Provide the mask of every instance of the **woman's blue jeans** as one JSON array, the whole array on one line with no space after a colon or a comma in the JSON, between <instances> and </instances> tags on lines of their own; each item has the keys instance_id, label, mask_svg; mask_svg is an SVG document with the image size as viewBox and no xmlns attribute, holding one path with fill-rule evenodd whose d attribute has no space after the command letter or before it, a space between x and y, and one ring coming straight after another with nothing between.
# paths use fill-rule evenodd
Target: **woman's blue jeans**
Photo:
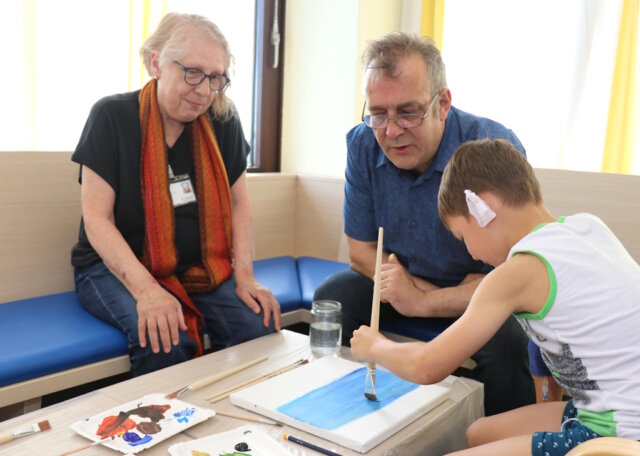
<instances>
[{"instance_id":1,"label":"woman's blue jeans","mask_svg":"<svg viewBox=\"0 0 640 456\"><path fill-rule=\"evenodd\" d=\"M144 348L140 347L138 332L138 318L136 301L125 287L107 268L102 261L83 268L77 268L75 272L75 286L81 302L87 311L104 321L115 326L123 331L127 338L131 363L131 375L137 376L163 368L192 358L196 351L196 343L188 337L186 331L181 331L178 346L172 346L170 353L153 353L149 344ZM189 294L195 305L203 315L205 320L205 328L209 335L213 350L227 347L274 332L273 319L267 328L263 324L263 313L255 314L238 298L235 292L236 284L234 275L211 292Z\"/></svg>"}]
</instances>

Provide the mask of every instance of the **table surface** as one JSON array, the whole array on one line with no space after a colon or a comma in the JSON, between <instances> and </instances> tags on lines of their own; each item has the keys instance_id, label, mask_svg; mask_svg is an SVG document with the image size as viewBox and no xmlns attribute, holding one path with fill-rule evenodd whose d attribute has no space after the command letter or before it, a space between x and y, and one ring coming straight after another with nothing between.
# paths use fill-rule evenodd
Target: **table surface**
<instances>
[{"instance_id":1,"label":"table surface","mask_svg":"<svg viewBox=\"0 0 640 456\"><path fill-rule=\"evenodd\" d=\"M207 377L263 356L268 356L267 360L202 388L180 395L180 399L198 406L248 415L253 413L232 405L228 398L210 405L206 398L243 382L305 358L313 362L307 336L286 330L276 333L145 375L121 382L0 423L0 435L48 419L52 430L13 440L0 446L1 455L57 455L90 442L70 429L72 423L151 393L168 393ZM451 389L450 398L369 451L367 455L437 455L463 448L465 431L468 425L483 414L483 384L468 379L450 376L440 384ZM169 447L179 442L192 440L233 429L248 422L218 415L160 443L138 454L145 455L167 455ZM345 455L362 454L288 426L276 426L265 424L251 423L278 441L293 455L315 455L320 453L282 439L283 434L287 433ZM77 453L82 456L123 454L101 446L96 446ZM350 358L349 348L342 347L340 356Z\"/></svg>"}]
</instances>

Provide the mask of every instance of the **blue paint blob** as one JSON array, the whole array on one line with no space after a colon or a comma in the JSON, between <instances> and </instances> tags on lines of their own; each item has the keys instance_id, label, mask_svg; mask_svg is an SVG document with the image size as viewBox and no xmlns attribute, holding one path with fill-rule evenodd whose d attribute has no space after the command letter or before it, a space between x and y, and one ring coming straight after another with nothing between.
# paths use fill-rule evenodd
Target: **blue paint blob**
<instances>
[{"instance_id":1,"label":"blue paint blob","mask_svg":"<svg viewBox=\"0 0 640 456\"><path fill-rule=\"evenodd\" d=\"M151 441L152 437L149 435L145 435L144 437L140 437L137 433L133 432L127 432L122 435L122 439L127 442L131 446L136 446L145 444Z\"/></svg>"},{"instance_id":2,"label":"blue paint blob","mask_svg":"<svg viewBox=\"0 0 640 456\"><path fill-rule=\"evenodd\" d=\"M314 390L292 401L277 408L277 411L298 420L323 429L334 430L354 420L379 410L390 404L400 397L416 389L419 385L403 380L387 371L377 370L376 375L376 391L377 401L372 401L365 398L364 393L364 388L366 373L366 366L348 374L327 385Z\"/></svg>"},{"instance_id":3,"label":"blue paint blob","mask_svg":"<svg viewBox=\"0 0 640 456\"><path fill-rule=\"evenodd\" d=\"M193 416L196 411L196 408L186 408L184 409L174 413L173 415L177 420L177 422L182 423L188 423L190 418Z\"/></svg>"}]
</instances>

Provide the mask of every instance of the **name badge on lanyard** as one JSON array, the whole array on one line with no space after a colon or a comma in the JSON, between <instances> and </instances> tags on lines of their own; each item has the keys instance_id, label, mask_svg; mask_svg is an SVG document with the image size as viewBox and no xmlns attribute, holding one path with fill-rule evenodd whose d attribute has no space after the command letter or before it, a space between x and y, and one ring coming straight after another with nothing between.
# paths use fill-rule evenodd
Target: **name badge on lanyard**
<instances>
[{"instance_id":1,"label":"name badge on lanyard","mask_svg":"<svg viewBox=\"0 0 640 456\"><path fill-rule=\"evenodd\" d=\"M174 175L170 165L168 169L170 184L170 192L174 208L177 207L196 202L195 190L190 179L188 174Z\"/></svg>"}]
</instances>

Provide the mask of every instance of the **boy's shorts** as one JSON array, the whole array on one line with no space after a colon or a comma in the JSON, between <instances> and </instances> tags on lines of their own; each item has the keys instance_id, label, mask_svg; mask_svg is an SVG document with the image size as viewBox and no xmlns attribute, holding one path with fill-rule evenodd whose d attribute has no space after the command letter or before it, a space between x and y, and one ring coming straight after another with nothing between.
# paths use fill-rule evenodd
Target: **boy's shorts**
<instances>
[{"instance_id":1,"label":"boy's shorts","mask_svg":"<svg viewBox=\"0 0 640 456\"><path fill-rule=\"evenodd\" d=\"M565 455L573 448L586 441L600 436L587 427L581 424L577 419L577 411L573 404L572 400L569 400L565 408L562 419L562 431L558 432L537 432L533 434L532 441L532 456L561 456Z\"/></svg>"}]
</instances>

